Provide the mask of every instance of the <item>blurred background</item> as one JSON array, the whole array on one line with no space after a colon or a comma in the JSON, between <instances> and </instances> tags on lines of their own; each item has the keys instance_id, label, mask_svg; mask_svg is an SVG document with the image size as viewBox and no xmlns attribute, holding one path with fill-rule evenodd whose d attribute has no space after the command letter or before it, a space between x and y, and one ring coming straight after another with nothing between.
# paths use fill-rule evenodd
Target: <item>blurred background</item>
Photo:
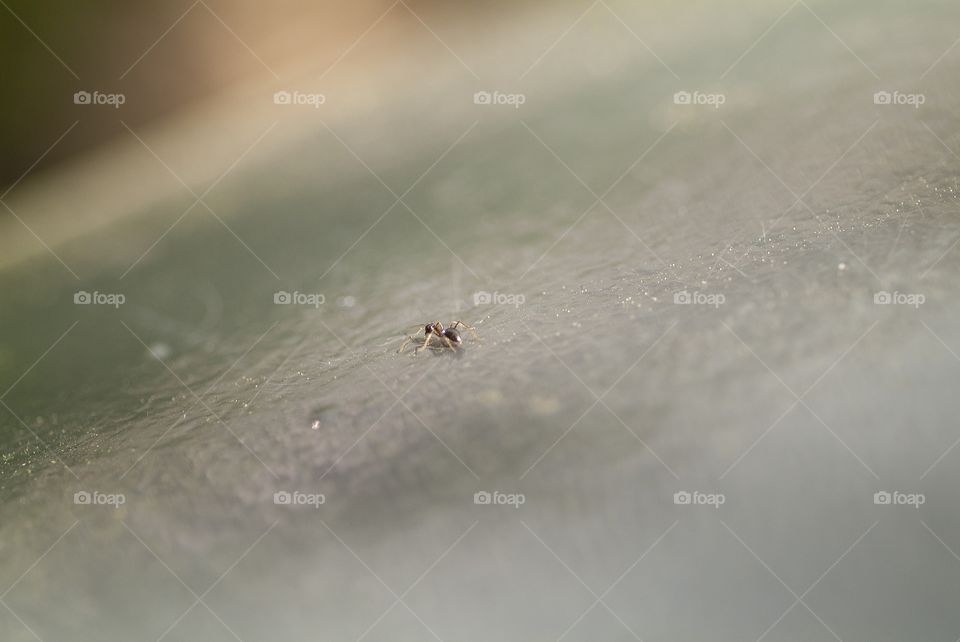
<instances>
[{"instance_id":1,"label":"blurred background","mask_svg":"<svg viewBox=\"0 0 960 642\"><path fill-rule=\"evenodd\" d=\"M3 135L8 144L2 167L4 183L9 184L46 151L71 123L82 117L82 126L51 149L46 157L50 165L126 134L115 112L75 109L72 94L88 87L131 96L123 105L123 120L133 126L161 118L241 83L263 80L293 66L303 67L305 60L328 65L392 5L388 2L324 3L288 1L266 10L254 2L164 4L155 6L105 2L53 12L32 2L6 2L3 30L3 54L9 62L8 77L11 98L6 104ZM409 6L437 13L439 3L413 2ZM485 7L457 9L474 13L497 11L493 3ZM396 16L386 24L404 21Z\"/></svg>"},{"instance_id":2,"label":"blurred background","mask_svg":"<svg viewBox=\"0 0 960 642\"><path fill-rule=\"evenodd\" d=\"M279 2L94 3L58 8L1 0L0 35L7 73L0 201L0 639L7 640L891 640L960 638L960 513L958 509L960 334L957 324L960 8L949 2L625 2ZM470 323L461 350L396 351L427 321Z\"/></svg>"}]
</instances>

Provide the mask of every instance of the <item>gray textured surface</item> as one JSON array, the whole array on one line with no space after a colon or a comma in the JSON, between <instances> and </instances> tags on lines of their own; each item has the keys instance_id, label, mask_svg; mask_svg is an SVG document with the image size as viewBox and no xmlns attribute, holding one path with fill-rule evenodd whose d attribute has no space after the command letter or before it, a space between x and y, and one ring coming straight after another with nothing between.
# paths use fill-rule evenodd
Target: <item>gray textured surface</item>
<instances>
[{"instance_id":1,"label":"gray textured surface","mask_svg":"<svg viewBox=\"0 0 960 642\"><path fill-rule=\"evenodd\" d=\"M417 639L544 640L571 639L734 640L777 639L955 640L960 632L954 597L960 585L957 479L956 420L960 341L956 323L957 211L957 53L918 78L953 43L947 7L932 6L905 21L897 9L815 8L883 81L879 81L800 4L721 81L715 80L781 11L712 37L669 62L684 81L674 79L598 8L530 75L527 105L508 113L469 109L433 121L423 110L464 102L475 82L423 87L394 108L335 130L399 196L475 121L480 121L404 199L416 216L399 204L329 271L330 267L395 199L321 124L303 130L295 142L241 166L208 201L281 279L277 280L202 208L183 220L123 281L116 278L190 203L181 197L58 250L84 277L84 289L127 294L121 310L78 308L70 303L77 284L54 259L40 258L2 273L0 365L8 386L77 318L78 325L4 399L80 478L76 479L9 414L1 415L0 588L12 584L72 524L79 522L3 599L44 640L156 639L194 600L173 572L199 595L231 569L203 600L241 639ZM395 356L403 331L434 318L474 322L483 336L461 355ZM232 639L229 630L199 604L164 639ZM673 106L673 91L698 88L728 95L722 109ZM272 494L283 489L325 493L328 502L317 510L273 505ZM81 489L126 493L124 508L74 506L71 495ZM271 305L277 289L325 293L321 310ZM874 90L923 91L922 108L873 105ZM524 492L521 509L473 505L474 491ZM873 505L877 490L926 493L922 508ZM470 294L483 290L525 294L523 306L474 306ZM723 492L723 507L676 506L674 491ZM873 305L878 290L924 294L921 308ZM725 296L721 307L673 304L683 289ZM33 639L9 611L0 610L2 639ZM666 131L670 132L596 206L594 200ZM134 337L166 348L165 369Z\"/></svg>"}]
</instances>

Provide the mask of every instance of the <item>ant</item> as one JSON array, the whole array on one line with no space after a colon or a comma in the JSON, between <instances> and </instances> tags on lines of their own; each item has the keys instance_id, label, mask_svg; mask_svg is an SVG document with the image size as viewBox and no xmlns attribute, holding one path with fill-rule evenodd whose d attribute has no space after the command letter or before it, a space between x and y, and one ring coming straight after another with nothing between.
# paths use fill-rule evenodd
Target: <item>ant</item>
<instances>
[{"instance_id":1,"label":"ant","mask_svg":"<svg viewBox=\"0 0 960 642\"><path fill-rule=\"evenodd\" d=\"M462 338L458 328L461 326L470 330L475 338L479 339L475 328L464 323L459 320L449 327L444 328L441 322L437 321L428 324L424 326L425 338L423 344L419 346L414 350L414 355L430 346L431 342L435 337L451 350L454 351L462 344ZM417 337L409 335L399 348L398 353L403 352L404 348Z\"/></svg>"}]
</instances>

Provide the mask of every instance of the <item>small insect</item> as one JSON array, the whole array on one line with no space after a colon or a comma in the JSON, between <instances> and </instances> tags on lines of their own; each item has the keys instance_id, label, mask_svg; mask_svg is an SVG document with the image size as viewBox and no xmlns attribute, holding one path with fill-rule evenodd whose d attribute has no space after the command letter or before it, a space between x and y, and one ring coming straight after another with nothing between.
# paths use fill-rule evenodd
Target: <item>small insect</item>
<instances>
[{"instance_id":1,"label":"small insect","mask_svg":"<svg viewBox=\"0 0 960 642\"><path fill-rule=\"evenodd\" d=\"M414 355L430 346L434 339L441 344L435 347L446 347L455 352L462 345L462 337L458 329L461 326L470 330L475 338L479 339L475 328L464 323L459 320L446 329L439 320L424 326L424 342L414 350ZM397 351L401 354L408 344L416 339L416 336L408 336Z\"/></svg>"}]
</instances>

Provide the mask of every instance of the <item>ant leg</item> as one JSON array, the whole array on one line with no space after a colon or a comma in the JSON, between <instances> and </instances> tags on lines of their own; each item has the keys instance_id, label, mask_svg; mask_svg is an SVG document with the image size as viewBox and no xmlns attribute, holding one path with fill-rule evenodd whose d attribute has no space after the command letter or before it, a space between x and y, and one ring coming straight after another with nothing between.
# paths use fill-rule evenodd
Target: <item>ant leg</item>
<instances>
[{"instance_id":1,"label":"ant leg","mask_svg":"<svg viewBox=\"0 0 960 642\"><path fill-rule=\"evenodd\" d=\"M445 336L441 335L440 338L442 339L445 344L451 351L456 352L456 348L452 341Z\"/></svg>"},{"instance_id":2,"label":"ant leg","mask_svg":"<svg viewBox=\"0 0 960 642\"><path fill-rule=\"evenodd\" d=\"M401 353L406 347L410 342L415 340L419 337L416 334L412 335L408 335L401 345L401 346L396 353ZM411 327L416 330L422 330L424 326L421 323Z\"/></svg>"},{"instance_id":3,"label":"ant leg","mask_svg":"<svg viewBox=\"0 0 960 642\"><path fill-rule=\"evenodd\" d=\"M423 344L415 349L414 352L415 355L428 347L432 339L435 335L432 333L427 335Z\"/></svg>"},{"instance_id":4,"label":"ant leg","mask_svg":"<svg viewBox=\"0 0 960 642\"><path fill-rule=\"evenodd\" d=\"M460 326L462 326L470 330L475 339L480 340L475 327L466 324L459 320L451 326L455 329Z\"/></svg>"},{"instance_id":5,"label":"ant leg","mask_svg":"<svg viewBox=\"0 0 960 642\"><path fill-rule=\"evenodd\" d=\"M409 334L403 342L400 347L397 351L397 354L399 354L403 352L403 351L410 342L416 339L416 337L414 336L409 336Z\"/></svg>"}]
</instances>

